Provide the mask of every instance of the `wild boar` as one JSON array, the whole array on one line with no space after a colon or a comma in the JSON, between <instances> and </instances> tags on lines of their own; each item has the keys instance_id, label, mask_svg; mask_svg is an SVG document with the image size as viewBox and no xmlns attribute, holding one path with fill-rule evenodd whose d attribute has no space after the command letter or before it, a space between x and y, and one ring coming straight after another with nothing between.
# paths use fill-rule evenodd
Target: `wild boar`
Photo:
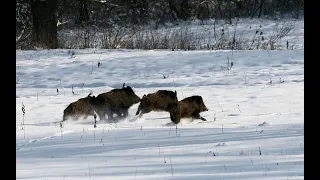
<instances>
[{"instance_id":1,"label":"wild boar","mask_svg":"<svg viewBox=\"0 0 320 180\"><path fill-rule=\"evenodd\" d=\"M96 115L93 108L92 109L91 103L95 98L95 96L91 96L91 92L87 97L78 99L78 100L69 104L65 109L63 113L63 120L61 121L64 121L68 119L77 120L78 120L82 115L84 119L88 119L86 118L91 115L96 119Z\"/></svg>"},{"instance_id":2,"label":"wild boar","mask_svg":"<svg viewBox=\"0 0 320 180\"><path fill-rule=\"evenodd\" d=\"M168 104L173 103L178 103L177 94L177 93L175 90L174 92L169 90L158 90L157 92L148 94L143 96L137 110L136 115L139 115L139 118L141 118L143 114L150 113L148 112L155 111L168 111L168 107L167 109Z\"/></svg>"},{"instance_id":3,"label":"wild boar","mask_svg":"<svg viewBox=\"0 0 320 180\"><path fill-rule=\"evenodd\" d=\"M178 104L174 103L169 104L168 107L170 115L170 118L173 123L177 124L180 122L181 118L192 118L192 122L195 119L201 119L202 121L206 121L206 119L201 116L200 115L199 113L210 110L205 106L205 105L201 96L190 96L192 97L188 97L180 101L179 102Z\"/></svg>"},{"instance_id":4,"label":"wild boar","mask_svg":"<svg viewBox=\"0 0 320 180\"><path fill-rule=\"evenodd\" d=\"M109 116L108 117L108 120L114 120L113 116L115 113L119 117L123 118L128 116L128 109L133 105L140 102L140 97L135 94L135 93L130 86L125 86L125 84L122 85L124 86L120 89L114 89L108 92L100 94L91 103L94 108L100 119L101 120L105 120L105 115Z\"/></svg>"}]
</instances>

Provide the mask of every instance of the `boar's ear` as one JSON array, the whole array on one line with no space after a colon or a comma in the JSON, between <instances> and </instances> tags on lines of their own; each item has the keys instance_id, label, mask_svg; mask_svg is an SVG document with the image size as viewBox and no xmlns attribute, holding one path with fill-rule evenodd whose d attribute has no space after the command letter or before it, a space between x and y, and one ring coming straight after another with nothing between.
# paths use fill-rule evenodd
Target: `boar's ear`
<instances>
[{"instance_id":1,"label":"boar's ear","mask_svg":"<svg viewBox=\"0 0 320 180\"><path fill-rule=\"evenodd\" d=\"M203 103L204 102L202 97L201 95L199 99L200 103Z\"/></svg>"},{"instance_id":2,"label":"boar's ear","mask_svg":"<svg viewBox=\"0 0 320 180\"><path fill-rule=\"evenodd\" d=\"M90 97L90 101L93 101L95 98L95 96L88 96Z\"/></svg>"},{"instance_id":3,"label":"boar's ear","mask_svg":"<svg viewBox=\"0 0 320 180\"><path fill-rule=\"evenodd\" d=\"M143 97L144 99L146 96L146 94L144 94Z\"/></svg>"},{"instance_id":4,"label":"boar's ear","mask_svg":"<svg viewBox=\"0 0 320 180\"><path fill-rule=\"evenodd\" d=\"M122 88L125 88L126 84L124 82Z\"/></svg>"},{"instance_id":5,"label":"boar's ear","mask_svg":"<svg viewBox=\"0 0 320 180\"><path fill-rule=\"evenodd\" d=\"M177 92L175 90L174 94L175 92L175 97L177 97Z\"/></svg>"}]
</instances>

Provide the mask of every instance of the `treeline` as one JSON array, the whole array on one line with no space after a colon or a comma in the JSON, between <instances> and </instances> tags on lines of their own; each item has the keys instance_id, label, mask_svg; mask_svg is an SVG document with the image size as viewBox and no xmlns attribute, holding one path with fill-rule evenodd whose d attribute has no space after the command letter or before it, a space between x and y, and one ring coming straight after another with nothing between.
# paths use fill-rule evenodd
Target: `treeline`
<instances>
[{"instance_id":1,"label":"treeline","mask_svg":"<svg viewBox=\"0 0 320 180\"><path fill-rule=\"evenodd\" d=\"M43 0L16 0L16 36L17 48L37 47L50 48L58 48L58 42L57 32L61 29L73 29L89 27L111 28L115 26L120 27L128 27L148 25L156 29L160 26L164 25L169 22L173 23L181 21L192 20L223 19L228 23L233 23L232 19L236 17L249 18L259 18L263 17L276 18L286 15L292 18L299 18L304 11L304 0Z\"/></svg>"}]
</instances>

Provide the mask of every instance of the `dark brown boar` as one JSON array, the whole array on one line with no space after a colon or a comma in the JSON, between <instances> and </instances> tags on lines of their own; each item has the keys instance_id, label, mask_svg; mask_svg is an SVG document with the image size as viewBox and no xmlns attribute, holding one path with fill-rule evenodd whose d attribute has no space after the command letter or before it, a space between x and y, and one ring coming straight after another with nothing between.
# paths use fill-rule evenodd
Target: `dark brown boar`
<instances>
[{"instance_id":1,"label":"dark brown boar","mask_svg":"<svg viewBox=\"0 0 320 180\"><path fill-rule=\"evenodd\" d=\"M177 93L175 90L174 92L169 90L158 90L157 92L148 94L143 96L137 110L136 115L139 115L139 118L141 118L143 114L150 113L148 112L155 111L168 111L168 104L173 103L178 103L177 94Z\"/></svg>"},{"instance_id":2,"label":"dark brown boar","mask_svg":"<svg viewBox=\"0 0 320 180\"><path fill-rule=\"evenodd\" d=\"M128 116L128 109L133 105L139 102L140 102L140 97L136 95L130 86L125 86L125 83L121 89L114 89L108 92L100 94L94 99L91 104L93 105L94 109L98 115L100 119L101 120L105 120L105 115L109 116L108 117L108 120L114 120L113 115L117 114L118 118L123 118Z\"/></svg>"},{"instance_id":3,"label":"dark brown boar","mask_svg":"<svg viewBox=\"0 0 320 180\"><path fill-rule=\"evenodd\" d=\"M82 115L84 119L88 119L86 118L91 115L96 119L96 115L93 108L92 109L91 103L95 98L95 96L91 96L91 92L87 97L78 99L78 100L69 104L65 109L63 113L63 120L61 121L64 121L68 119L77 120L78 120Z\"/></svg>"},{"instance_id":4,"label":"dark brown boar","mask_svg":"<svg viewBox=\"0 0 320 180\"><path fill-rule=\"evenodd\" d=\"M208 109L205 105L201 96L190 96L192 97L188 97L180 101L179 102L178 104L172 103L174 104L169 104L168 109L169 109L170 117L171 121L176 124L177 124L180 122L181 118L192 118L192 122L195 119L201 119L202 121L206 121L206 119L201 116L200 115L199 113L206 111L208 111Z\"/></svg>"}]
</instances>

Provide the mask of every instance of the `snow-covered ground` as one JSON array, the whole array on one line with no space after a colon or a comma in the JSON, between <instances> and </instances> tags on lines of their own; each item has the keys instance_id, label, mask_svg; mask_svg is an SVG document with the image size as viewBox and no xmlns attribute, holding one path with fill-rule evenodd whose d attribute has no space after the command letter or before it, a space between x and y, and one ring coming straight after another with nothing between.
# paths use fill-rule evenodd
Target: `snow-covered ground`
<instances>
[{"instance_id":1,"label":"snow-covered ground","mask_svg":"<svg viewBox=\"0 0 320 180\"><path fill-rule=\"evenodd\" d=\"M242 51L212 51L116 50L89 49L77 50L65 50L16 51L17 60L16 91L16 179L102 179L257 179L304 179L304 49L265 51L260 50ZM72 102L87 95L92 91L94 95L116 88L121 88L123 82L132 87L138 96L164 89L177 91L179 100L192 95L201 95L209 111L200 114L209 121L195 120L191 122L185 118L178 126L178 130L170 121L169 114L165 112L153 112L146 114L140 119L134 116L139 104L133 105L129 110L129 117L117 123L97 122L97 128L93 128L93 116L86 120L66 121L61 129L58 122L62 120L63 110ZM234 64L230 71L226 69L228 60ZM23 104L25 108L24 117L21 109ZM97 67L98 62L103 66Z\"/></svg>"}]
</instances>

